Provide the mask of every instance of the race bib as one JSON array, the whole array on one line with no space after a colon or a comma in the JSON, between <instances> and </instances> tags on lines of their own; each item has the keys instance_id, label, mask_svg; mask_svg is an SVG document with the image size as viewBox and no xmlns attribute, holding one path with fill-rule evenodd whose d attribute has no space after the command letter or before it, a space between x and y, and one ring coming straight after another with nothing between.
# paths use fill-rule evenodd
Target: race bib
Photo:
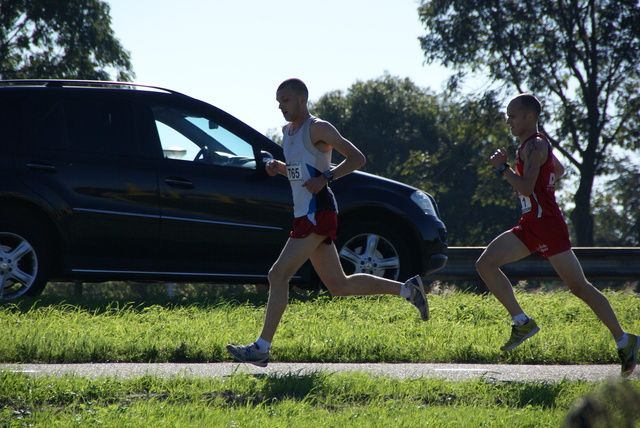
<instances>
[{"instance_id":1,"label":"race bib","mask_svg":"<svg viewBox=\"0 0 640 428\"><path fill-rule=\"evenodd\" d=\"M302 167L301 162L294 162L286 165L287 175L289 181L297 181L302 180Z\"/></svg>"},{"instance_id":2,"label":"race bib","mask_svg":"<svg viewBox=\"0 0 640 428\"><path fill-rule=\"evenodd\" d=\"M519 196L519 197L521 204L522 213L526 213L531 211L532 207L532 205L530 197L524 196Z\"/></svg>"}]
</instances>

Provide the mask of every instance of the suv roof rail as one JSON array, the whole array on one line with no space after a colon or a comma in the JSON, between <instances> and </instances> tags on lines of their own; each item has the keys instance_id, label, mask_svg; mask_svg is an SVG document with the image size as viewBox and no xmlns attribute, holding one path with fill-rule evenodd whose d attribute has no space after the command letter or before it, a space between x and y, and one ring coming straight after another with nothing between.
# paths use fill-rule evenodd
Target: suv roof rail
<instances>
[{"instance_id":1,"label":"suv roof rail","mask_svg":"<svg viewBox=\"0 0 640 428\"><path fill-rule=\"evenodd\" d=\"M57 88L62 87L97 87L110 88L108 87L123 89L127 88L134 89L146 89L160 91L182 96L188 96L182 93L162 87L128 82L70 79L14 79L12 80L0 80L0 86L38 86L53 87Z\"/></svg>"}]
</instances>

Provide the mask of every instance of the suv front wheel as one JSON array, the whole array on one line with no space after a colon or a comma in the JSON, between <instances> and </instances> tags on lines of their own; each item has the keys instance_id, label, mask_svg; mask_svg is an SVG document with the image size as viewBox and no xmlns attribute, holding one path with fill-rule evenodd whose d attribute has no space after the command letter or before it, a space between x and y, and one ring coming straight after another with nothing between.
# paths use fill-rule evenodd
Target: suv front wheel
<instances>
[{"instance_id":1,"label":"suv front wheel","mask_svg":"<svg viewBox=\"0 0 640 428\"><path fill-rule=\"evenodd\" d=\"M381 223L371 222L355 223L353 222L340 227L343 232L339 234L337 245L340 260L347 275L358 273L365 273L394 280L404 280L410 276L412 269L409 249L399 234L391 228Z\"/></svg>"},{"instance_id":2,"label":"suv front wheel","mask_svg":"<svg viewBox=\"0 0 640 428\"><path fill-rule=\"evenodd\" d=\"M42 292L46 284L49 268L49 259L48 248L41 232L27 225L34 223L10 219L0 222L0 299L12 299L23 295L30 296L37 296Z\"/></svg>"}]
</instances>

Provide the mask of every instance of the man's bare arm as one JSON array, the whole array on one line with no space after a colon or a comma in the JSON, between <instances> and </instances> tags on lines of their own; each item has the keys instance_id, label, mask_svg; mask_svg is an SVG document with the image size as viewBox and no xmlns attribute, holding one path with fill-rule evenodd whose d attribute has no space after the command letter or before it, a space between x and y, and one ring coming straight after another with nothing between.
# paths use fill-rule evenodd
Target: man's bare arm
<instances>
[{"instance_id":1,"label":"man's bare arm","mask_svg":"<svg viewBox=\"0 0 640 428\"><path fill-rule=\"evenodd\" d=\"M522 178L513 171L505 171L505 177L513 187L520 195L529 196L533 193L536 181L539 175L541 166L544 164L549 153L545 150L547 146L543 140L537 138L527 143L521 155L524 164Z\"/></svg>"},{"instance_id":2,"label":"man's bare arm","mask_svg":"<svg viewBox=\"0 0 640 428\"><path fill-rule=\"evenodd\" d=\"M528 196L532 194L539 174L541 165L546 161L548 156L547 145L542 139L537 138L527 144L521 154L522 159L524 163L523 176L518 175L512 168L508 168L503 171L503 175L518 193L524 196ZM508 163L508 158L506 150L502 148L496 151L490 158L492 165L497 168L504 163Z\"/></svg>"},{"instance_id":3,"label":"man's bare arm","mask_svg":"<svg viewBox=\"0 0 640 428\"><path fill-rule=\"evenodd\" d=\"M553 153L553 159L555 167L554 174L555 172L555 178L556 180L563 176L565 171L565 169L563 165Z\"/></svg>"},{"instance_id":4,"label":"man's bare arm","mask_svg":"<svg viewBox=\"0 0 640 428\"><path fill-rule=\"evenodd\" d=\"M346 158L338 165L331 170L335 179L344 176L364 165L366 160L363 154L349 141L340 135L340 133L330 123L323 121L319 121L312 124L310 128L310 136L313 143L317 149L323 152L329 151L334 148ZM328 181L324 176L310 178L302 185L312 193L317 193L325 187Z\"/></svg>"}]
</instances>

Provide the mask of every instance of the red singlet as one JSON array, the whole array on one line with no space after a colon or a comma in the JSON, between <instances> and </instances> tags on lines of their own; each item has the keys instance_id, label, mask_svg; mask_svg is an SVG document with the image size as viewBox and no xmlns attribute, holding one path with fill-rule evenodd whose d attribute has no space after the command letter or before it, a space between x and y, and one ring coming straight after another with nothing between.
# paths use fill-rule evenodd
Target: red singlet
<instances>
[{"instance_id":1,"label":"red singlet","mask_svg":"<svg viewBox=\"0 0 640 428\"><path fill-rule=\"evenodd\" d=\"M543 134L536 133L521 144L518 149L515 165L515 171L519 176L523 176L524 163L521 158L521 154L528 142L536 138L541 138L546 142L548 149L548 159L540 168L539 174L535 184L533 193L528 196L518 194L522 209L522 216L517 226L511 230L527 247L532 252L538 252L544 257L549 257L571 249L571 244L566 223L555 198L555 163L551 145Z\"/></svg>"}]
</instances>

